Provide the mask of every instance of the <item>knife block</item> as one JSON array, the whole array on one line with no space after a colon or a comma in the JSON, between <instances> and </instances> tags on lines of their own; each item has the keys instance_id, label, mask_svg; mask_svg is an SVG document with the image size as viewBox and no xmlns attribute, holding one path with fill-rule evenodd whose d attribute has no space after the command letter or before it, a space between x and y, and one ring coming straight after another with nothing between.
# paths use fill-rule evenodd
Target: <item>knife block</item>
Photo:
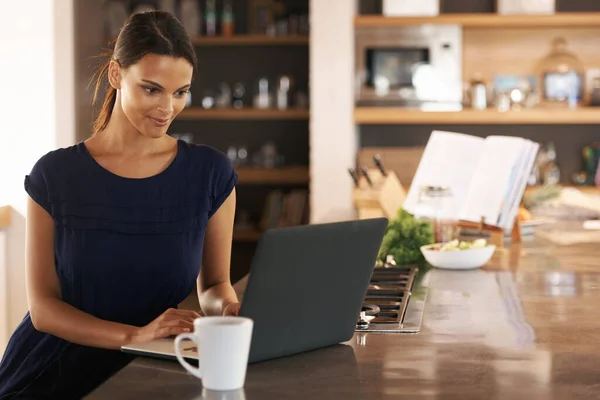
<instances>
[{"instance_id":1,"label":"knife block","mask_svg":"<svg viewBox=\"0 0 600 400\"><path fill-rule=\"evenodd\" d=\"M391 220L395 218L406 197L406 193L397 176L393 171L390 171L384 176L379 169L369 169L368 172L372 185L361 175L357 186L353 189L353 202L358 212L358 219L364 219L382 217L386 217Z\"/></svg>"}]
</instances>

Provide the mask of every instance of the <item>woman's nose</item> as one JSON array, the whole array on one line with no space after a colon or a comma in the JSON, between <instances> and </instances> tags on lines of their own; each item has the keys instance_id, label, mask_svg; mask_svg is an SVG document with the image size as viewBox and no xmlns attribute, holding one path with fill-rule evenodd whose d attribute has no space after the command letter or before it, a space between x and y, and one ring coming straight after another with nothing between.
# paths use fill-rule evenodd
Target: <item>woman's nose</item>
<instances>
[{"instance_id":1,"label":"woman's nose","mask_svg":"<svg viewBox=\"0 0 600 400\"><path fill-rule=\"evenodd\" d=\"M171 97L172 96L165 96L163 97L162 97L160 102L158 106L158 111L166 115L171 115L173 111L173 101Z\"/></svg>"}]
</instances>

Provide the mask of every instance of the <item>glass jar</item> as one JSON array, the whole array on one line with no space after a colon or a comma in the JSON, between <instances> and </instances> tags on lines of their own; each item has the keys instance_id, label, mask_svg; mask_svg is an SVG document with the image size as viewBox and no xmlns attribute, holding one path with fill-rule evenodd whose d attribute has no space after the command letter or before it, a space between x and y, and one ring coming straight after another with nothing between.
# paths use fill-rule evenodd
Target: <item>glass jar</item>
<instances>
[{"instance_id":1,"label":"glass jar","mask_svg":"<svg viewBox=\"0 0 600 400\"><path fill-rule=\"evenodd\" d=\"M584 65L576 55L569 51L566 40L561 37L557 37L552 41L551 50L538 64L537 71L539 82L541 98L541 103L546 106L550 105L571 106L581 101L583 96L583 85L585 73Z\"/></svg>"},{"instance_id":2,"label":"glass jar","mask_svg":"<svg viewBox=\"0 0 600 400\"><path fill-rule=\"evenodd\" d=\"M431 224L434 234L434 240L436 243L445 242L452 240L456 237L456 221L450 217L450 208L452 205L452 193L449 187L435 186L421 186L419 193L419 197L414 210L414 216L417 220L426 221Z\"/></svg>"}]
</instances>

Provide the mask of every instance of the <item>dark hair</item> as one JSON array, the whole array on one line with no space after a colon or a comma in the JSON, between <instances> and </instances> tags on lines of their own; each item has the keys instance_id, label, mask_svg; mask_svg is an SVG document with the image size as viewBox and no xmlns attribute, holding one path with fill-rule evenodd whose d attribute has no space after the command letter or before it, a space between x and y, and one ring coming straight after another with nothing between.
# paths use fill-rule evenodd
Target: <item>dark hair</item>
<instances>
[{"instance_id":1,"label":"dark hair","mask_svg":"<svg viewBox=\"0 0 600 400\"><path fill-rule=\"evenodd\" d=\"M194 74L197 67L196 55L194 47L182 24L173 15L163 11L151 11L132 14L122 28L116 40L114 49L101 55L108 58L97 72L96 85L92 104L96 104L98 92L102 85L104 79L108 73L109 65L111 60L117 61L122 68L127 68L136 63L147 54L154 54L185 58L193 67ZM111 85L107 84L104 102L93 124L93 133L95 134L105 129L110 119L116 99L116 91Z\"/></svg>"}]
</instances>

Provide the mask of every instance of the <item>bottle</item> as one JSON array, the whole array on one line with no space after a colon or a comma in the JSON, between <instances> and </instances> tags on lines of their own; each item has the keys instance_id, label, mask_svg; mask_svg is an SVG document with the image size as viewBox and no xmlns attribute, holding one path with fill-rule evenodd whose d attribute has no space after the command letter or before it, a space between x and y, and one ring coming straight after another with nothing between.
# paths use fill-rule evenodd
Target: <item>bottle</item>
<instances>
[{"instance_id":1,"label":"bottle","mask_svg":"<svg viewBox=\"0 0 600 400\"><path fill-rule=\"evenodd\" d=\"M216 25L217 15L216 11L215 0L207 0L206 7L205 15L206 27L206 32L207 36L216 36Z\"/></svg>"},{"instance_id":2,"label":"bottle","mask_svg":"<svg viewBox=\"0 0 600 400\"><path fill-rule=\"evenodd\" d=\"M201 11L196 0L181 0L180 6L181 8L181 21L188 35L192 36L199 35L202 29L202 18Z\"/></svg>"},{"instance_id":3,"label":"bottle","mask_svg":"<svg viewBox=\"0 0 600 400\"><path fill-rule=\"evenodd\" d=\"M594 78L591 92L590 97L590 101L589 105L592 106L600 106L600 77L595 77L597 78Z\"/></svg>"},{"instance_id":4,"label":"bottle","mask_svg":"<svg viewBox=\"0 0 600 400\"><path fill-rule=\"evenodd\" d=\"M244 104L245 87L244 86L241 82L236 82L233 87L233 91L232 95L233 99L233 106L235 109L239 109L243 108Z\"/></svg>"},{"instance_id":5,"label":"bottle","mask_svg":"<svg viewBox=\"0 0 600 400\"><path fill-rule=\"evenodd\" d=\"M541 102L543 106L547 106L574 107L574 103L581 101L583 97L583 79L585 75L585 69L583 64L577 56L569 51L566 40L559 36L552 41L551 50L546 57L541 60L537 67L537 72L540 88Z\"/></svg>"},{"instance_id":6,"label":"bottle","mask_svg":"<svg viewBox=\"0 0 600 400\"><path fill-rule=\"evenodd\" d=\"M418 220L427 222L431 224L434 234L434 239L436 243L448 242L456 238L456 222L449 217L449 210L452 205L452 194L450 188L438 186L422 186L420 189L418 202L414 211L414 217Z\"/></svg>"},{"instance_id":7,"label":"bottle","mask_svg":"<svg viewBox=\"0 0 600 400\"><path fill-rule=\"evenodd\" d=\"M546 164L544 168L544 184L554 185L559 184L560 180L560 170L558 166L557 159L557 155L555 146L553 142L549 142L546 147L546 155L547 159Z\"/></svg>"},{"instance_id":8,"label":"bottle","mask_svg":"<svg viewBox=\"0 0 600 400\"><path fill-rule=\"evenodd\" d=\"M291 80L289 76L284 75L279 78L279 83L276 90L276 105L278 109L284 110L288 108L289 98L289 93L291 84Z\"/></svg>"},{"instance_id":9,"label":"bottle","mask_svg":"<svg viewBox=\"0 0 600 400\"><path fill-rule=\"evenodd\" d=\"M234 35L234 16L232 7L231 0L224 0L223 10L222 15L222 35L229 37Z\"/></svg>"},{"instance_id":10,"label":"bottle","mask_svg":"<svg viewBox=\"0 0 600 400\"><path fill-rule=\"evenodd\" d=\"M476 73L470 83L470 88L471 108L478 110L485 110L487 107L487 88L485 83L481 74Z\"/></svg>"}]
</instances>

